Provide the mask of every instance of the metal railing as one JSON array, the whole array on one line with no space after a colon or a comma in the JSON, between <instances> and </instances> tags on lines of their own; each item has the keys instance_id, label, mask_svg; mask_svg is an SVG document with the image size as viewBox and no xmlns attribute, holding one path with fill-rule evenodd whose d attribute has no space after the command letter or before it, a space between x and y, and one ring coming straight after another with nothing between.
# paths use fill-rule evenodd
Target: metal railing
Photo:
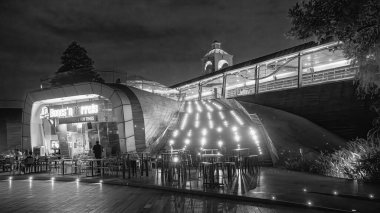
<instances>
[{"instance_id":1,"label":"metal railing","mask_svg":"<svg viewBox=\"0 0 380 213\"><path fill-rule=\"evenodd\" d=\"M358 68L350 66L342 67L311 73L307 73L302 75L302 86L306 86L310 85L321 84L336 81L346 80L354 78L357 72ZM259 89L258 93L273 91L284 90L292 88L298 88L298 76L289 77L275 80L274 80L259 84ZM255 94L255 85L251 85L249 86L245 86L232 89L227 91L226 98L230 98L240 96Z\"/></svg>"},{"instance_id":2,"label":"metal railing","mask_svg":"<svg viewBox=\"0 0 380 213\"><path fill-rule=\"evenodd\" d=\"M328 70L321 72L312 73L304 74L302 77L302 81L303 85L310 85L317 84L339 80L342 80L351 79L356 75L358 68L356 67L343 67L341 68L337 68Z\"/></svg>"}]
</instances>

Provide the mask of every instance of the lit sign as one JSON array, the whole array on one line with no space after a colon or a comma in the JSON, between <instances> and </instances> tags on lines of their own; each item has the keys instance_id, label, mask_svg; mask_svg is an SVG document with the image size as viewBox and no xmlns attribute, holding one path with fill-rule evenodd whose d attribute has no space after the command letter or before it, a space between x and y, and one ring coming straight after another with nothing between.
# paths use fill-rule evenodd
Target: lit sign
<instances>
[{"instance_id":1,"label":"lit sign","mask_svg":"<svg viewBox=\"0 0 380 213\"><path fill-rule=\"evenodd\" d=\"M44 108L43 106L41 110L40 117L41 119L46 118L50 117L49 116L49 110L45 105Z\"/></svg>"},{"instance_id":2,"label":"lit sign","mask_svg":"<svg viewBox=\"0 0 380 213\"><path fill-rule=\"evenodd\" d=\"M60 118L59 120L59 124L78 123L87 122L94 122L98 121L98 119L97 115L93 115L91 116L76 117Z\"/></svg>"},{"instance_id":3,"label":"lit sign","mask_svg":"<svg viewBox=\"0 0 380 213\"><path fill-rule=\"evenodd\" d=\"M99 112L99 108L97 104L93 104L89 105L85 105L78 107L69 107L57 109L51 109L53 108L48 109L47 107L43 107L40 116L41 120L43 118L62 118L78 116L83 115L97 114Z\"/></svg>"},{"instance_id":4,"label":"lit sign","mask_svg":"<svg viewBox=\"0 0 380 213\"><path fill-rule=\"evenodd\" d=\"M93 114L97 114L98 112L98 105L92 104L91 105L85 106L81 106L80 109L80 114L82 115Z\"/></svg>"},{"instance_id":5,"label":"lit sign","mask_svg":"<svg viewBox=\"0 0 380 213\"><path fill-rule=\"evenodd\" d=\"M57 118L68 117L72 117L73 115L73 108L72 108L66 107L68 108L58 109L50 109L50 118Z\"/></svg>"}]
</instances>

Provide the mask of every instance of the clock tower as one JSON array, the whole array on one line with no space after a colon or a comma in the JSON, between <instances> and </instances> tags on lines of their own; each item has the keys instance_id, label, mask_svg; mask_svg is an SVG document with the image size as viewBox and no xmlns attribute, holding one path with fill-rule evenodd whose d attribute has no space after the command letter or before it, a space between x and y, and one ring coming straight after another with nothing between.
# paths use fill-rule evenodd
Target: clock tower
<instances>
[{"instance_id":1,"label":"clock tower","mask_svg":"<svg viewBox=\"0 0 380 213\"><path fill-rule=\"evenodd\" d=\"M214 41L211 46L212 47L210 51L202 58L202 64L203 72L206 74L214 72L222 69L229 66L233 65L233 55L228 54L227 52L221 49L221 43L217 41Z\"/></svg>"}]
</instances>

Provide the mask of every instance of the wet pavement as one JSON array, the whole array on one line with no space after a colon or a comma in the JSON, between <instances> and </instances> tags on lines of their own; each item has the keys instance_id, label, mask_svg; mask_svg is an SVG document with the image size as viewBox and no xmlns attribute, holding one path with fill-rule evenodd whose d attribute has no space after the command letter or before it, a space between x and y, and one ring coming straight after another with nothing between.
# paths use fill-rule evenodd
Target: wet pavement
<instances>
[{"instance_id":1,"label":"wet pavement","mask_svg":"<svg viewBox=\"0 0 380 213\"><path fill-rule=\"evenodd\" d=\"M149 173L148 177L139 173L129 179L127 174L124 180L119 173L119 177L111 176L104 176L102 179L100 176L88 177L75 175L39 174L31 174L34 180L38 179L49 181L54 176L57 180L73 182L77 179L82 183L98 183L103 180L104 185L127 185L144 190L158 189L162 190L164 194L179 193L195 196L204 196L210 199L218 199L229 200L228 203L239 202L243 201L251 203L266 205L273 207L284 207L297 209L302 208L307 211L314 209L319 210L323 212L331 210L345 212L379 212L380 208L380 185L361 183L349 180L328 177L272 168L263 167L253 175L247 173L242 170L237 170L236 175L232 178L228 180L222 172L215 181L218 184L212 185L203 185L203 179L200 174L193 170L186 176L173 175L168 182L167 174L153 169ZM13 176L13 179L26 179L31 175ZM0 178L5 180L8 178L3 172Z\"/></svg>"},{"instance_id":2,"label":"wet pavement","mask_svg":"<svg viewBox=\"0 0 380 213\"><path fill-rule=\"evenodd\" d=\"M122 187L118 186L99 183L85 183L74 181L51 181L27 180L4 180L0 181L0 200L1 212L103 212L206 212L248 212L273 213L282 212L286 213L295 212L305 212L305 209L268 205L256 203L244 203L214 198L176 193L166 192L159 190L146 189L126 186ZM307 212L322 212L311 209Z\"/></svg>"}]
</instances>

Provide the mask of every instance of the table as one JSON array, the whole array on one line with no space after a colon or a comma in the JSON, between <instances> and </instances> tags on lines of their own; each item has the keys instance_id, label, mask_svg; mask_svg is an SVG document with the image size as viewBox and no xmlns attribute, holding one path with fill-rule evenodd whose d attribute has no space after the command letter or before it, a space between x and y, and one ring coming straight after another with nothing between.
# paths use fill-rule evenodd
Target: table
<instances>
[{"instance_id":1,"label":"table","mask_svg":"<svg viewBox=\"0 0 380 213\"><path fill-rule=\"evenodd\" d=\"M219 182L219 168L222 164L222 162L218 162L218 158L222 157L223 155L219 153L213 153L213 152L218 149L209 149L205 150L201 150L205 152L211 151L211 153L209 154L202 154L201 157L204 161L200 163L200 166L202 170L203 174L203 184L208 184L213 186L217 186L224 185L223 182ZM214 175L216 169L217 175L217 181L215 181L215 177Z\"/></svg>"}]
</instances>

